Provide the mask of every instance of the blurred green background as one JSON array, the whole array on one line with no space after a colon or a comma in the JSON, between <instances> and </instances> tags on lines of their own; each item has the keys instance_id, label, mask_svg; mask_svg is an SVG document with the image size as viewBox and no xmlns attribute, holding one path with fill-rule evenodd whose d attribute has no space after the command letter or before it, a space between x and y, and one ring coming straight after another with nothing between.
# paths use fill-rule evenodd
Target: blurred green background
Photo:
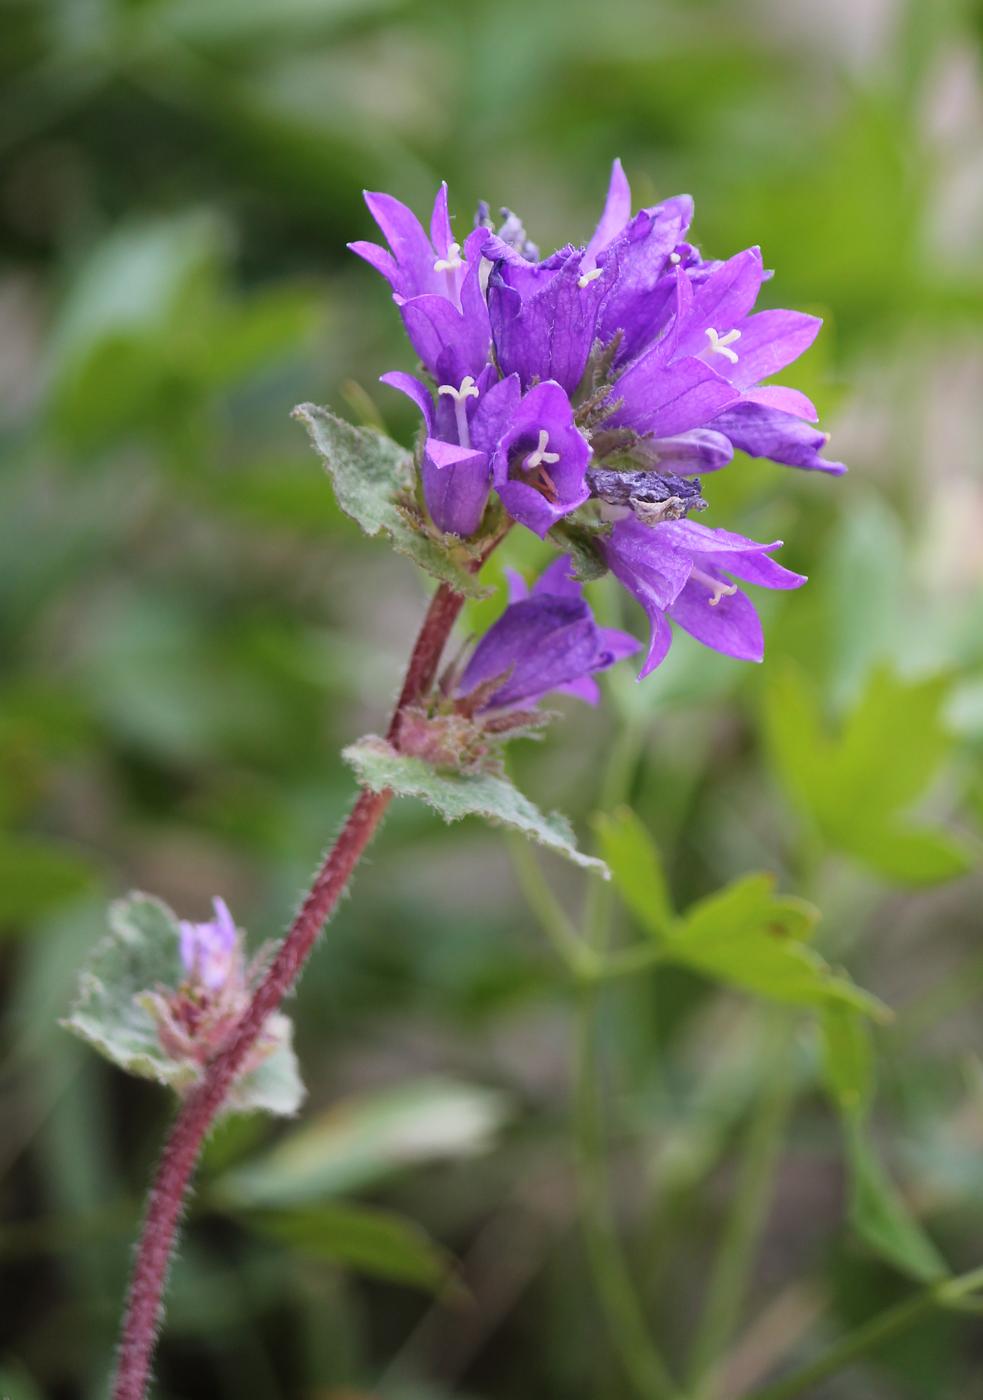
<instances>
[{"instance_id":1,"label":"blurred green background","mask_svg":"<svg viewBox=\"0 0 983 1400\"><path fill-rule=\"evenodd\" d=\"M612 748L632 803L658 842L681 905L757 868L821 906L820 947L900 1013L875 1035L880 1083L870 1131L898 1193L955 1270L983 1264L983 878L978 867L983 731L983 103L980 6L958 0L500 0L486 5L330 0L7 0L0 63L0 673L0 970L3 988L0 1388L14 1400L102 1396L141 1195L171 1109L161 1090L122 1076L56 1027L111 896L144 887L196 918L220 891L257 943L280 930L353 793L339 747L383 723L426 592L412 568L342 517L289 409L309 398L410 440L415 424L377 374L413 364L383 284L343 246L373 233L359 191L384 188L424 211L442 177L462 229L479 197L518 209L543 247L590 234L615 154L625 161L640 205L686 189L697 199L696 238L716 257L758 242L775 273L767 303L820 311L828 326L792 380L815 396L849 476L837 482L746 461L708 482L709 522L784 541L783 562L812 576L802 594L764 600L769 658L757 669L703 651L683 634L649 683L614 677L597 713L563 702L564 724L514 755L514 774L537 803L570 812L586 842ZM474 823L445 830L424 808L398 802L292 1005L309 1096L301 1126L235 1121L214 1138L174 1277L157 1394L164 1397L616 1400L637 1393L607 1327L581 1233L570 1129L576 996L520 895L503 837ZM600 997L600 1057L611 1198L645 1316L674 1365L692 1334L714 1247L741 1181L742 1138L775 1074L767 1024L755 1002L678 971L615 983ZM734 1397L915 1289L875 1229L850 1226L838 1119L817 1084L815 1026L797 1018L794 1100L717 1395ZM931 1311L886 1349L807 1392L824 1400L953 1400L983 1394L983 1322ZM810 706L837 730L865 697L848 819L809 815ZM916 775L900 787L924 834L882 842L854 818L913 753ZM543 862L557 895L574 912L585 898L584 876ZM604 583L593 590L601 610L639 630L641 618ZM507 562L533 569L547 556L533 541L510 544Z\"/></svg>"}]
</instances>

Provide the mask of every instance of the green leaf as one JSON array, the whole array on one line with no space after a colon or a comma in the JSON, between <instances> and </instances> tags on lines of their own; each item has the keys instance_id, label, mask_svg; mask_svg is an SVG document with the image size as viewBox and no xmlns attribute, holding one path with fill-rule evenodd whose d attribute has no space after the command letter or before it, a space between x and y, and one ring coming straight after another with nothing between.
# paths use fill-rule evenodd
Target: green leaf
<instances>
[{"instance_id":1,"label":"green leaf","mask_svg":"<svg viewBox=\"0 0 983 1400\"><path fill-rule=\"evenodd\" d=\"M657 847L638 817L628 807L621 807L611 814L600 814L595 823L602 854L611 872L612 878L623 900L645 930L660 942L671 928L675 917L671 904L665 874Z\"/></svg>"},{"instance_id":2,"label":"green leaf","mask_svg":"<svg viewBox=\"0 0 983 1400\"><path fill-rule=\"evenodd\" d=\"M421 759L400 754L382 739L370 735L344 750L343 757L353 768L361 784L377 792L390 789L399 795L418 797L432 807L449 823L467 816L478 816L494 825L500 825L517 831L581 866L607 877L608 871L603 861L587 856L577 849L573 832L565 818L557 813L543 814L505 778L482 774L465 774L439 770Z\"/></svg>"},{"instance_id":3,"label":"green leaf","mask_svg":"<svg viewBox=\"0 0 983 1400\"><path fill-rule=\"evenodd\" d=\"M942 710L949 688L949 679L940 675L917 681L904 681L884 666L872 671L861 699L849 714L843 728L835 762L837 796L840 812L853 813L852 803L889 813L919 798L951 746L942 721Z\"/></svg>"},{"instance_id":4,"label":"green leaf","mask_svg":"<svg viewBox=\"0 0 983 1400\"><path fill-rule=\"evenodd\" d=\"M789 669L770 680L765 703L765 732L775 770L798 805L810 813L829 845L854 856L881 874L908 885L931 884L962 874L978 860L977 850L969 843L942 830L913 825L899 814L923 795L952 746L942 718L950 684L944 676L906 682L884 667L872 672L865 691L834 739L825 734L816 696L803 676Z\"/></svg>"},{"instance_id":5,"label":"green leaf","mask_svg":"<svg viewBox=\"0 0 983 1400\"><path fill-rule=\"evenodd\" d=\"M77 851L54 842L31 837L5 834L0 835L0 929L31 919L55 906L84 894L94 883L95 873L89 862Z\"/></svg>"},{"instance_id":6,"label":"green leaf","mask_svg":"<svg viewBox=\"0 0 983 1400\"><path fill-rule=\"evenodd\" d=\"M220 1204L241 1207L278 1207L316 1201L377 1183L416 1164L437 1160L472 1156L485 1151L506 1116L506 1099L497 1091L444 1078L428 1078L408 1082L343 1101L285 1137L264 1156L221 1177L213 1186Z\"/></svg>"},{"instance_id":7,"label":"green leaf","mask_svg":"<svg viewBox=\"0 0 983 1400\"><path fill-rule=\"evenodd\" d=\"M843 847L882 875L908 885L935 884L961 875L972 869L979 859L978 850L968 842L944 830L913 826L900 822L871 823L858 823L846 827L841 838Z\"/></svg>"},{"instance_id":8,"label":"green leaf","mask_svg":"<svg viewBox=\"0 0 983 1400\"><path fill-rule=\"evenodd\" d=\"M858 1236L876 1253L903 1273L920 1282L930 1283L946 1276L948 1270L944 1260L912 1214L873 1153L860 1123L854 1123L847 1132L847 1146L852 1182L850 1221Z\"/></svg>"},{"instance_id":9,"label":"green leaf","mask_svg":"<svg viewBox=\"0 0 983 1400\"><path fill-rule=\"evenodd\" d=\"M764 695L764 734L772 765L792 799L807 812L814 812L818 793L825 785L832 745L824 733L821 713L816 695L801 671L789 664L769 668Z\"/></svg>"},{"instance_id":10,"label":"green leaf","mask_svg":"<svg viewBox=\"0 0 983 1400\"><path fill-rule=\"evenodd\" d=\"M823 1007L821 1015L823 1077L828 1091L841 1110L846 1113L864 1113L869 1106L874 1088L874 1060L869 1030L865 1020L852 1008L841 1002L830 1001Z\"/></svg>"},{"instance_id":11,"label":"green leaf","mask_svg":"<svg viewBox=\"0 0 983 1400\"><path fill-rule=\"evenodd\" d=\"M324 1203L314 1207L280 1212L254 1212L241 1217L251 1228L305 1254L337 1263L366 1275L438 1292L448 1279L452 1265L448 1254L414 1223L399 1214L372 1207L342 1203Z\"/></svg>"},{"instance_id":12,"label":"green leaf","mask_svg":"<svg viewBox=\"0 0 983 1400\"><path fill-rule=\"evenodd\" d=\"M412 455L386 436L370 428L357 428L313 404L301 404L293 410L293 417L304 424L330 476L340 506L369 536L386 533L396 550L410 558L423 569L465 596L482 597L486 591L467 567L474 557L465 544L454 536L441 536L414 520L397 503L401 496L406 503L412 503L414 472Z\"/></svg>"},{"instance_id":13,"label":"green leaf","mask_svg":"<svg viewBox=\"0 0 983 1400\"><path fill-rule=\"evenodd\" d=\"M179 952L179 924L166 904L152 896L136 893L110 906L110 934L97 945L79 977L78 996L69 1016L61 1024L126 1072L166 1085L184 1093L201 1078L199 1066L167 1054L161 1043L156 1022L147 1005L146 994L160 988L176 988L186 979ZM261 1110L288 1115L296 1111L304 1093L291 1043L292 1027L285 1015L268 1021L267 1031L279 1040L269 1057L234 1085L224 1106L227 1111Z\"/></svg>"},{"instance_id":14,"label":"green leaf","mask_svg":"<svg viewBox=\"0 0 983 1400\"><path fill-rule=\"evenodd\" d=\"M774 895L771 877L759 874L747 877L695 904L675 927L667 943L667 958L712 978L784 1004L821 1007L831 999L845 1002L868 1015L883 1016L887 1012L880 1002L837 973L805 942L820 915L801 899Z\"/></svg>"}]
</instances>

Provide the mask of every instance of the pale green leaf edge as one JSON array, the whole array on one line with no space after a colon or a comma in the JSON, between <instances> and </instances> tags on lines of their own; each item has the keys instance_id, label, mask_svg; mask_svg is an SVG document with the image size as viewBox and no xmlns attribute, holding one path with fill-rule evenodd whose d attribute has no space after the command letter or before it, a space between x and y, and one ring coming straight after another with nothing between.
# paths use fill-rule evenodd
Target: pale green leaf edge
<instances>
[{"instance_id":1,"label":"pale green leaf edge","mask_svg":"<svg viewBox=\"0 0 983 1400\"><path fill-rule=\"evenodd\" d=\"M343 758L352 766L361 784L376 792L390 789L399 795L417 797L427 803L448 823L469 816L479 816L492 824L508 827L536 841L576 864L608 879L611 873L604 861L578 851L571 826L561 813L544 814L506 779L484 774L464 774L440 771L419 758L399 754L383 740L369 736L343 750Z\"/></svg>"}]
</instances>

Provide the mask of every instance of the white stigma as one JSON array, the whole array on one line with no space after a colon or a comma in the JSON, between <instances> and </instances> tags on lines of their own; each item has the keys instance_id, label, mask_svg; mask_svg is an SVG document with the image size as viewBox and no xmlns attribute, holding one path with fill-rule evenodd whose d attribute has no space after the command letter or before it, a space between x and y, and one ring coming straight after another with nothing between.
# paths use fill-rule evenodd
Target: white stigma
<instances>
[{"instance_id":1,"label":"white stigma","mask_svg":"<svg viewBox=\"0 0 983 1400\"><path fill-rule=\"evenodd\" d=\"M670 264L677 265L681 262L681 255L676 252L671 252L669 255Z\"/></svg>"},{"instance_id":2,"label":"white stigma","mask_svg":"<svg viewBox=\"0 0 983 1400\"><path fill-rule=\"evenodd\" d=\"M544 465L552 465L560 460L560 454L546 451L549 441L549 433L544 429L540 429L537 448L525 458L524 465L525 470L531 471Z\"/></svg>"},{"instance_id":3,"label":"white stigma","mask_svg":"<svg viewBox=\"0 0 983 1400\"><path fill-rule=\"evenodd\" d=\"M437 259L433 265L433 271L438 272L451 272L465 265L465 261L460 256L460 245L456 242L452 242L448 245L446 257Z\"/></svg>"},{"instance_id":4,"label":"white stigma","mask_svg":"<svg viewBox=\"0 0 983 1400\"><path fill-rule=\"evenodd\" d=\"M707 328L705 332L709 342L709 348L711 352L722 355L733 364L737 364L739 358L736 352L728 347L739 339L742 333L737 329L732 329L722 336L713 328Z\"/></svg>"},{"instance_id":5,"label":"white stigma","mask_svg":"<svg viewBox=\"0 0 983 1400\"><path fill-rule=\"evenodd\" d=\"M725 583L700 569L695 567L691 570L690 579L703 584L711 591L707 601L710 607L714 607L718 605L722 598L732 596L738 592L737 585Z\"/></svg>"},{"instance_id":6,"label":"white stigma","mask_svg":"<svg viewBox=\"0 0 983 1400\"><path fill-rule=\"evenodd\" d=\"M459 445L466 448L471 447L467 414L467 399L478 398L480 393L472 376L465 376L457 389L452 385L439 385L438 395L448 395L454 402Z\"/></svg>"},{"instance_id":7,"label":"white stigma","mask_svg":"<svg viewBox=\"0 0 983 1400\"><path fill-rule=\"evenodd\" d=\"M594 269L581 275L578 279L578 287L582 289L587 287L590 283L599 278L603 275L603 269L599 268Z\"/></svg>"}]
</instances>

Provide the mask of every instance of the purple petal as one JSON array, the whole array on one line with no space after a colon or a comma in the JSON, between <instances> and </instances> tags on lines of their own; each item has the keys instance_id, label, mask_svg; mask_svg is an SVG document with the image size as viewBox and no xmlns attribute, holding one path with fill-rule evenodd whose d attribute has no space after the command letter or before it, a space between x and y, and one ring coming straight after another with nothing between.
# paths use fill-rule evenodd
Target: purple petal
<instances>
[{"instance_id":1,"label":"purple petal","mask_svg":"<svg viewBox=\"0 0 983 1400\"><path fill-rule=\"evenodd\" d=\"M717 470L727 465L733 458L733 446L724 434L706 428L699 428L667 438L643 439L638 448L656 467L680 474L701 473Z\"/></svg>"},{"instance_id":2,"label":"purple petal","mask_svg":"<svg viewBox=\"0 0 983 1400\"><path fill-rule=\"evenodd\" d=\"M656 338L672 308L674 280L666 277L669 258L692 218L692 200L687 196L680 196L638 214L615 242L598 260L603 273L597 283L606 290L598 316L597 335L605 343L618 331L623 334L618 359L627 360Z\"/></svg>"},{"instance_id":3,"label":"purple petal","mask_svg":"<svg viewBox=\"0 0 983 1400\"><path fill-rule=\"evenodd\" d=\"M718 597L716 603L710 602L714 595L702 580L693 579L685 587L669 609L669 615L676 623L702 643L723 654L742 660L761 661L764 653L764 642L760 620L752 603L741 591Z\"/></svg>"},{"instance_id":4,"label":"purple petal","mask_svg":"<svg viewBox=\"0 0 983 1400\"><path fill-rule=\"evenodd\" d=\"M726 434L735 447L753 457L764 457L774 461L808 470L820 470L836 476L847 470L843 464L824 460L819 454L828 441L828 435L813 428L807 423L787 413L753 403L744 402L733 406L719 415L712 424L713 428Z\"/></svg>"},{"instance_id":5,"label":"purple petal","mask_svg":"<svg viewBox=\"0 0 983 1400\"><path fill-rule=\"evenodd\" d=\"M446 181L443 181L438 189L433 208L430 229L430 237L432 248L439 258L445 258L450 244L454 241L450 221L448 206L448 189Z\"/></svg>"},{"instance_id":6,"label":"purple petal","mask_svg":"<svg viewBox=\"0 0 983 1400\"><path fill-rule=\"evenodd\" d=\"M490 700L489 707L505 707L527 702L578 678L590 670L597 655L597 631L586 603L576 599L546 596L526 600L509 606L480 641L462 677L459 689L463 695L501 674L509 673L508 678Z\"/></svg>"},{"instance_id":7,"label":"purple petal","mask_svg":"<svg viewBox=\"0 0 983 1400\"><path fill-rule=\"evenodd\" d=\"M616 158L613 163L605 206L597 226L586 249L585 264L588 268L593 267L596 254L608 245L625 226L631 217L631 189L620 160Z\"/></svg>"},{"instance_id":8,"label":"purple petal","mask_svg":"<svg viewBox=\"0 0 983 1400\"><path fill-rule=\"evenodd\" d=\"M822 325L820 318L789 310L769 310L747 317L740 325L741 337L734 347L739 357L729 372L730 381L746 389L777 373L802 355L813 343Z\"/></svg>"},{"instance_id":9,"label":"purple petal","mask_svg":"<svg viewBox=\"0 0 983 1400\"><path fill-rule=\"evenodd\" d=\"M418 219L408 207L389 194L364 191L364 198L370 212L387 240L398 268L401 285L398 289L402 295L410 296L437 289L433 264L436 257L431 243Z\"/></svg>"},{"instance_id":10,"label":"purple petal","mask_svg":"<svg viewBox=\"0 0 983 1400\"><path fill-rule=\"evenodd\" d=\"M745 391L744 400L796 416L814 423L818 420L818 412L814 404L804 393L791 387L779 385L764 385Z\"/></svg>"},{"instance_id":11,"label":"purple petal","mask_svg":"<svg viewBox=\"0 0 983 1400\"><path fill-rule=\"evenodd\" d=\"M409 397L418 407L424 419L428 436L432 436L434 431L434 406L430 391L421 381L402 371L393 371L380 376L380 382L393 388Z\"/></svg>"},{"instance_id":12,"label":"purple petal","mask_svg":"<svg viewBox=\"0 0 983 1400\"><path fill-rule=\"evenodd\" d=\"M441 531L467 538L474 533L480 525L490 490L490 473L487 454L428 437L421 462L421 474L425 502L432 519Z\"/></svg>"},{"instance_id":13,"label":"purple petal","mask_svg":"<svg viewBox=\"0 0 983 1400\"><path fill-rule=\"evenodd\" d=\"M616 383L612 396L623 401L609 421L614 426L624 426L658 437L667 437L706 425L726 408L739 400L739 393L711 367L693 358L685 358L668 365L660 362L656 351L652 351L630 366Z\"/></svg>"},{"instance_id":14,"label":"purple petal","mask_svg":"<svg viewBox=\"0 0 983 1400\"><path fill-rule=\"evenodd\" d=\"M509 603L515 603L526 600L530 595L529 587L522 575L517 571L507 567L504 572L506 578Z\"/></svg>"},{"instance_id":15,"label":"purple petal","mask_svg":"<svg viewBox=\"0 0 983 1400\"><path fill-rule=\"evenodd\" d=\"M399 277L399 269L395 260L389 252L378 245L374 243L362 240L347 243L348 249L361 257L385 278L394 287Z\"/></svg>"},{"instance_id":16,"label":"purple petal","mask_svg":"<svg viewBox=\"0 0 983 1400\"><path fill-rule=\"evenodd\" d=\"M531 294L523 295L514 285L517 270L501 261L493 268L488 287L488 307L498 362L504 374L516 372L525 388L536 379L557 381L569 394L574 392L582 377L595 336L598 307L603 294L602 277L581 286L581 254L573 249L558 269L548 274Z\"/></svg>"},{"instance_id":17,"label":"purple petal","mask_svg":"<svg viewBox=\"0 0 983 1400\"><path fill-rule=\"evenodd\" d=\"M680 355L696 355L707 350L706 329L713 328L722 335L739 326L754 306L763 278L763 272L760 249L753 247L727 260L696 289L686 320L686 326L678 341L676 353Z\"/></svg>"},{"instance_id":18,"label":"purple petal","mask_svg":"<svg viewBox=\"0 0 983 1400\"><path fill-rule=\"evenodd\" d=\"M582 585L573 577L570 558L561 555L552 561L533 586L532 596L552 595L579 599L582 594Z\"/></svg>"}]
</instances>

